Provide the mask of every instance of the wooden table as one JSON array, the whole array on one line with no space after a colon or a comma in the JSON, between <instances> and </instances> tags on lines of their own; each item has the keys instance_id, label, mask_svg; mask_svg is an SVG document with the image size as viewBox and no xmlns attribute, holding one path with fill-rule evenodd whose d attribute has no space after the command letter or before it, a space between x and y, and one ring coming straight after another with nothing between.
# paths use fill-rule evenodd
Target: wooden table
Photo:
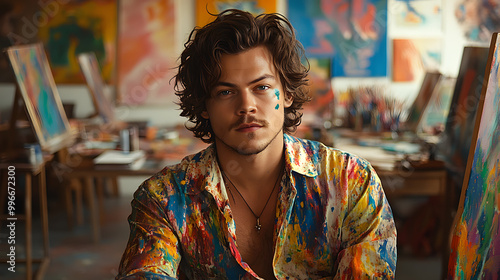
<instances>
[{"instance_id":1,"label":"wooden table","mask_svg":"<svg viewBox=\"0 0 500 280\"><path fill-rule=\"evenodd\" d=\"M81 166L74 168L69 172L66 173L66 178L76 185L83 181L83 189L88 200L92 233L92 237L95 243L100 241L100 225L103 214L103 193L102 180L107 178L111 179L116 183L117 177L130 176L151 176L158 172L164 167L172 162L156 159L147 159L141 167L137 168L133 168L123 167L119 168L99 167L90 162ZM96 186L94 180L96 180L97 184ZM81 214L81 211L76 210Z\"/></svg>"},{"instance_id":2,"label":"wooden table","mask_svg":"<svg viewBox=\"0 0 500 280\"><path fill-rule=\"evenodd\" d=\"M13 190L17 195L18 187L17 180L20 174L24 174L25 182L25 191L24 195L25 205L25 214L18 214L14 208L12 212L9 210L6 215L2 215L2 220L6 219L7 224L12 223L16 224L20 220L25 220L25 258L18 258L16 255L15 263L26 263L26 279L30 279L34 278L38 279L42 278L48 266L50 260L49 253L49 241L48 218L46 187L46 181L45 166L47 162L51 160L52 156L47 156L40 162L36 164L20 163L0 163L0 169L2 173L2 182L0 199L2 208L6 207L6 199L13 201L9 197ZM43 256L40 258L33 258L32 253L32 181L33 177L38 177L38 181L41 221L43 245ZM38 270L33 274L32 263L40 263ZM1 259L0 262L6 262L11 259ZM16 240L16 247L20 242ZM7 182L13 182L16 184L10 184Z\"/></svg>"}]
</instances>

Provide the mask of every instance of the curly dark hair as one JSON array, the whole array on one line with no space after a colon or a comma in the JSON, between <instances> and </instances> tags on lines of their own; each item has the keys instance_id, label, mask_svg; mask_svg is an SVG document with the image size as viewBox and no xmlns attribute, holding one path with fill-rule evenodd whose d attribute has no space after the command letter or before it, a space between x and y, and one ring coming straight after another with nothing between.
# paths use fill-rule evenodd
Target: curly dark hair
<instances>
[{"instance_id":1,"label":"curly dark hair","mask_svg":"<svg viewBox=\"0 0 500 280\"><path fill-rule=\"evenodd\" d=\"M195 136L207 143L213 143L215 139L210 121L201 116L202 112L206 111L206 100L211 97L211 91L220 78L221 72L220 58L224 54L236 54L258 46L265 46L272 55L274 64L286 95L294 99L290 108L285 108L285 117L283 128L285 132L294 132L301 121L302 113L299 111L304 103L310 100L307 89L307 78L308 68L303 65L301 59L303 58L307 61L303 47L295 36L295 32L290 22L283 16L279 14L262 14L255 17L250 13L234 9L230 9L218 14L216 19L202 28L196 27L189 36L188 41L184 44L185 49L181 54L178 72L175 76L175 91L180 100L181 116L188 117L188 121L195 125L185 127L193 132Z\"/></svg>"}]
</instances>

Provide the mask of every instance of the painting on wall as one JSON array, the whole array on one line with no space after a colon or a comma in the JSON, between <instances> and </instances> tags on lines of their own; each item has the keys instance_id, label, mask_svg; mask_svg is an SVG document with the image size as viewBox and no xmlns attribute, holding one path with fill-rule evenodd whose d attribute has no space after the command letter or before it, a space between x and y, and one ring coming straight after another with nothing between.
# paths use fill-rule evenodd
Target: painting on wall
<instances>
[{"instance_id":1,"label":"painting on wall","mask_svg":"<svg viewBox=\"0 0 500 280\"><path fill-rule=\"evenodd\" d=\"M331 60L328 58L308 58L309 66L309 71L308 76L309 82L308 87L311 100L310 102L305 103L303 107L304 119L307 120L315 121L319 118L325 120L330 120L333 118L334 98L333 90L331 86L331 77L330 73L331 69ZM303 122L307 124L307 121Z\"/></svg>"},{"instance_id":2,"label":"painting on wall","mask_svg":"<svg viewBox=\"0 0 500 280\"><path fill-rule=\"evenodd\" d=\"M58 12L53 12L51 16L47 16L47 23L39 25L39 29L38 36L45 46L55 81L58 84L65 84L84 83L84 79L80 71L77 55L80 53L87 52L94 52L99 60L102 61L102 74L105 81L109 83L113 82L115 65L116 51L117 13L116 0L83 0L79 1L75 0L67 1L52 1L54 8Z\"/></svg>"},{"instance_id":3,"label":"painting on wall","mask_svg":"<svg viewBox=\"0 0 500 280\"><path fill-rule=\"evenodd\" d=\"M394 82L411 82L420 80L426 71L438 71L441 64L441 50L442 44L440 39L393 39L393 65L392 74Z\"/></svg>"},{"instance_id":4,"label":"painting on wall","mask_svg":"<svg viewBox=\"0 0 500 280\"><path fill-rule=\"evenodd\" d=\"M237 9L246 11L251 13L254 15L258 15L264 13L274 13L277 11L277 7L276 0L196 0L196 25L201 27L214 20L216 17L209 14L216 14L228 9Z\"/></svg>"},{"instance_id":5,"label":"painting on wall","mask_svg":"<svg viewBox=\"0 0 500 280\"><path fill-rule=\"evenodd\" d=\"M442 139L438 145L438 155L446 164L447 169L450 174L451 183L459 190L462 184L472 138L472 134L476 117L477 107L481 92L488 56L489 49L486 47L465 47L463 53L459 71L457 76L449 111L445 124L445 130Z\"/></svg>"},{"instance_id":6,"label":"painting on wall","mask_svg":"<svg viewBox=\"0 0 500 280\"><path fill-rule=\"evenodd\" d=\"M81 70L84 76L87 83L87 86L91 94L92 100L95 108L98 114L103 120L106 123L113 122L115 118L113 108L109 100L105 97L104 90L105 86L101 74L100 67L98 63L97 59L94 53L83 53L78 55L78 58Z\"/></svg>"},{"instance_id":7,"label":"painting on wall","mask_svg":"<svg viewBox=\"0 0 500 280\"><path fill-rule=\"evenodd\" d=\"M440 34L442 30L442 0L389 0L389 10L393 16L391 24L393 34L408 34L408 32L430 35L431 34Z\"/></svg>"},{"instance_id":8,"label":"painting on wall","mask_svg":"<svg viewBox=\"0 0 500 280\"><path fill-rule=\"evenodd\" d=\"M132 0L122 0L119 6L119 38L117 74L118 82L117 94L119 103L130 105L162 105L176 101L173 86L170 81L174 74L173 69L176 65L177 54L175 44L175 9L174 0L145 0L140 2Z\"/></svg>"},{"instance_id":9,"label":"painting on wall","mask_svg":"<svg viewBox=\"0 0 500 280\"><path fill-rule=\"evenodd\" d=\"M35 0L17 1L19 0L0 0L0 51L12 46L23 44L35 43L36 30L29 29L29 34L27 31L28 29L23 21L23 18L32 18L33 14L36 10ZM15 83L16 80L11 68L8 58L4 55L0 55L0 83Z\"/></svg>"},{"instance_id":10,"label":"painting on wall","mask_svg":"<svg viewBox=\"0 0 500 280\"><path fill-rule=\"evenodd\" d=\"M354 1L342 0L338 1L318 0L313 1L299 0L288 0L288 17L297 32L297 37L304 47L308 57L327 57L332 58L332 77L387 77L387 0L366 0Z\"/></svg>"},{"instance_id":11,"label":"painting on wall","mask_svg":"<svg viewBox=\"0 0 500 280\"><path fill-rule=\"evenodd\" d=\"M490 40L492 33L500 28L500 4L496 1L459 0L455 4L455 9L454 14L458 23L462 30L465 39L470 42L478 42L487 44Z\"/></svg>"},{"instance_id":12,"label":"painting on wall","mask_svg":"<svg viewBox=\"0 0 500 280\"><path fill-rule=\"evenodd\" d=\"M21 94L30 120L37 138L42 149L49 152L55 152L61 148L71 140L71 133L69 123L63 108L62 103L53 78L43 46L40 42L39 44L27 45L16 47L11 47L6 50L16 77L19 90Z\"/></svg>"},{"instance_id":13,"label":"painting on wall","mask_svg":"<svg viewBox=\"0 0 500 280\"><path fill-rule=\"evenodd\" d=\"M448 279L496 279L500 273L500 143L500 89L500 40L498 33L494 33L491 44L487 72L485 76L481 97L479 101L478 116L475 127L463 185L460 203L456 218L451 247L448 271Z\"/></svg>"}]
</instances>

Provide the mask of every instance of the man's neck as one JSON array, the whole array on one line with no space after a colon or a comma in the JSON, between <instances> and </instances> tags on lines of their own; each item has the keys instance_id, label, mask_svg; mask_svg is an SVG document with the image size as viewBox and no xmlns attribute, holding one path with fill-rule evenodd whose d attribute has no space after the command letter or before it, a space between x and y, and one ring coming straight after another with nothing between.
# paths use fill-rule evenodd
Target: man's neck
<instances>
[{"instance_id":1,"label":"man's neck","mask_svg":"<svg viewBox=\"0 0 500 280\"><path fill-rule=\"evenodd\" d=\"M245 192L249 190L258 192L271 186L276 180L283 168L283 162L284 144L283 135L281 132L264 150L259 153L251 155L243 155L228 147L223 143L216 142L218 160L223 171L240 190Z\"/></svg>"}]
</instances>

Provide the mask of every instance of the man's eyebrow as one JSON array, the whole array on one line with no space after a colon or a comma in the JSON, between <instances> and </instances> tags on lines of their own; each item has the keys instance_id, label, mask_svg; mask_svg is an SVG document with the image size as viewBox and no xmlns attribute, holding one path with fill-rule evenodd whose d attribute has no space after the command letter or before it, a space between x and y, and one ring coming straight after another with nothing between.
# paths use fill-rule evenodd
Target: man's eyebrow
<instances>
[{"instance_id":1,"label":"man's eyebrow","mask_svg":"<svg viewBox=\"0 0 500 280\"><path fill-rule=\"evenodd\" d=\"M273 75L269 74L265 74L249 82L248 85L250 85L256 83L265 79L275 79L275 77ZM236 87L236 85L232 83L228 82L220 81L216 83L215 86L223 86L232 87Z\"/></svg>"}]
</instances>

